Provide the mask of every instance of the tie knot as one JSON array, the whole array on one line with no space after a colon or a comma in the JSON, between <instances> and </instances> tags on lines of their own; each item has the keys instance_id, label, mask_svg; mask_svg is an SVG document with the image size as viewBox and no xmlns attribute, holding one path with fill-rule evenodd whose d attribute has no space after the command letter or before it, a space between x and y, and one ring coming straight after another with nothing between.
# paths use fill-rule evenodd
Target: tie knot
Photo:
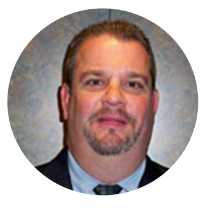
<instances>
[{"instance_id":1,"label":"tie knot","mask_svg":"<svg viewBox=\"0 0 209 208\"><path fill-rule=\"evenodd\" d=\"M111 195L121 193L119 192L123 189L118 185L100 185L96 186L93 190L97 195Z\"/></svg>"}]
</instances>

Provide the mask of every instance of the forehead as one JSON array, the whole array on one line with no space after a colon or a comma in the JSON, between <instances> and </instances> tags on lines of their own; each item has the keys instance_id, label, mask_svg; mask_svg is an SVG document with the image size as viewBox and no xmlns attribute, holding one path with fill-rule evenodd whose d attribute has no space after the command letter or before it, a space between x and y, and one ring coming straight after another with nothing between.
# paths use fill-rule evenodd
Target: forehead
<instances>
[{"instance_id":1,"label":"forehead","mask_svg":"<svg viewBox=\"0 0 209 208\"><path fill-rule=\"evenodd\" d=\"M111 35L107 34L102 34L102 35L95 37L90 38L83 42L79 49L77 56L77 66L79 66L76 71L81 69L86 70L89 68L112 68L115 70L129 69L131 68L135 70L139 70L143 71L144 70L149 71L149 59L146 50L138 41L134 40L121 40Z\"/></svg>"}]
</instances>

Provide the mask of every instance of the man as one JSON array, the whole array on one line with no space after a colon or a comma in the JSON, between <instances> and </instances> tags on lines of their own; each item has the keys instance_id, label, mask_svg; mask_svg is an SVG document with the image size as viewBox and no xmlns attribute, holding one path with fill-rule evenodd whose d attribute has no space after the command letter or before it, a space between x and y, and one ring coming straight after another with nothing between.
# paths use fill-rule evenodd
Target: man
<instances>
[{"instance_id":1,"label":"man","mask_svg":"<svg viewBox=\"0 0 209 208\"><path fill-rule=\"evenodd\" d=\"M69 46L64 63L64 80L60 92L60 100L62 112L62 117L66 128L66 146L60 154L48 164L38 167L38 170L54 182L65 187L82 193L104 195L129 192L145 185L153 181L163 174L167 169L153 162L146 156L151 137L154 119L158 106L158 92L155 86L156 71L154 58L151 47L148 40L143 33L135 25L122 21L115 21L113 22L105 22L90 26L82 31L74 38Z\"/></svg>"}]
</instances>

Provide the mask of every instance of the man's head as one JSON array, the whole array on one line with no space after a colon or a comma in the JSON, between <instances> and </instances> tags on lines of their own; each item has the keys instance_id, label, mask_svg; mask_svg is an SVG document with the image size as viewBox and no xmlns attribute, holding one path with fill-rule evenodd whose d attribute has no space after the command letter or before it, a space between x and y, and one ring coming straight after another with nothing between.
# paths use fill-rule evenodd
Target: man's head
<instances>
[{"instance_id":1,"label":"man's head","mask_svg":"<svg viewBox=\"0 0 209 208\"><path fill-rule=\"evenodd\" d=\"M68 47L64 62L64 82L68 83L69 87L71 87L71 83L73 78L73 71L76 65L77 54L78 54L79 49L83 42L94 37L100 36L102 34L109 34L113 36L119 40L127 41L132 40L134 40L138 42L146 49L149 59L149 64L150 64L149 68L152 80L152 86L153 90L155 88L156 74L156 67L153 53L149 41L142 31L135 25L124 21L108 21L100 23L99 23L88 27L83 30L77 35L75 36Z\"/></svg>"},{"instance_id":2,"label":"man's head","mask_svg":"<svg viewBox=\"0 0 209 208\"><path fill-rule=\"evenodd\" d=\"M101 155L118 155L131 150L133 146L140 151L145 154L150 140L154 117L158 104L158 94L155 88L155 78L156 72L154 59L151 48L148 41L141 31L135 26L125 22L118 21L116 22L107 22L92 26L86 29L76 36L70 45L66 56L65 63L67 79L66 80L67 84L62 84L61 95L61 103L63 111L63 116L67 123L68 129L69 145L72 151L95 151Z\"/></svg>"}]
</instances>

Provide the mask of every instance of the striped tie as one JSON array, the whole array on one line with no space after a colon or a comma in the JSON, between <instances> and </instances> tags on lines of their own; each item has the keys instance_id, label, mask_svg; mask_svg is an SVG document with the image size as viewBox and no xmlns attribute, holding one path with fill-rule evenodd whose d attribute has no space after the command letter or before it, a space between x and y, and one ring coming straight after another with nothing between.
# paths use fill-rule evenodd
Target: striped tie
<instances>
[{"instance_id":1,"label":"striped tie","mask_svg":"<svg viewBox=\"0 0 209 208\"><path fill-rule=\"evenodd\" d=\"M92 190L98 195L110 195L119 194L122 189L119 185L99 185Z\"/></svg>"}]
</instances>

